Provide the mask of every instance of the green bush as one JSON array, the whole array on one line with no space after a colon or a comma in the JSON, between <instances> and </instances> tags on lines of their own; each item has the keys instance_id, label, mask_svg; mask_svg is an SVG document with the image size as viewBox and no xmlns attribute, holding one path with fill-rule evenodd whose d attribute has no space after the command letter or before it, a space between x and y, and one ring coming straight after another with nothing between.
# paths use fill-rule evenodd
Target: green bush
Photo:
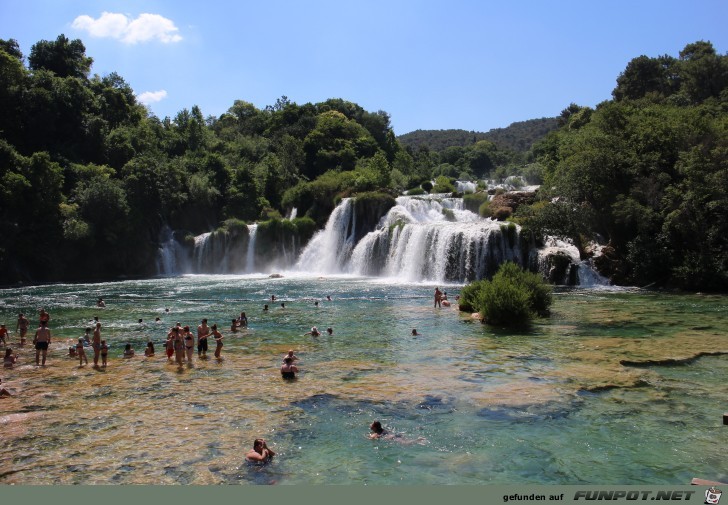
<instances>
[{"instance_id":1,"label":"green bush","mask_svg":"<svg viewBox=\"0 0 728 505\"><path fill-rule=\"evenodd\" d=\"M426 193L425 190L420 187L416 187L411 189L407 191L407 195L412 196L422 195Z\"/></svg>"},{"instance_id":2,"label":"green bush","mask_svg":"<svg viewBox=\"0 0 728 505\"><path fill-rule=\"evenodd\" d=\"M461 310L478 311L481 315L483 322L494 325L518 326L526 324L536 315L544 316L548 315L552 300L552 294L551 287L537 274L531 272L523 271L516 263L507 262L502 265L491 281L477 281L463 288L460 303Z\"/></svg>"},{"instance_id":3,"label":"green bush","mask_svg":"<svg viewBox=\"0 0 728 505\"><path fill-rule=\"evenodd\" d=\"M484 323L495 325L502 325L517 326L522 325L530 321L531 315L529 308L529 295L526 289L509 279L501 276L496 275L493 280L485 284L480 298L482 306L478 308Z\"/></svg>"},{"instance_id":4,"label":"green bush","mask_svg":"<svg viewBox=\"0 0 728 505\"><path fill-rule=\"evenodd\" d=\"M478 213L481 217L485 218L489 218L492 217L492 213L490 207L490 201L485 200L478 208Z\"/></svg>"},{"instance_id":5,"label":"green bush","mask_svg":"<svg viewBox=\"0 0 728 505\"><path fill-rule=\"evenodd\" d=\"M476 193L468 193L463 196L463 202L466 209L474 213L478 213L481 206L488 201L488 194L485 192L478 192Z\"/></svg>"},{"instance_id":6,"label":"green bush","mask_svg":"<svg viewBox=\"0 0 728 505\"><path fill-rule=\"evenodd\" d=\"M465 286L461 290L459 302L459 310L472 313L477 312L478 307L482 306L482 293L484 284L489 281L483 280L479 280Z\"/></svg>"},{"instance_id":7,"label":"green bush","mask_svg":"<svg viewBox=\"0 0 728 505\"><path fill-rule=\"evenodd\" d=\"M455 192L455 188L449 178L443 175L436 177L436 183L432 190L433 193L451 193Z\"/></svg>"}]
</instances>

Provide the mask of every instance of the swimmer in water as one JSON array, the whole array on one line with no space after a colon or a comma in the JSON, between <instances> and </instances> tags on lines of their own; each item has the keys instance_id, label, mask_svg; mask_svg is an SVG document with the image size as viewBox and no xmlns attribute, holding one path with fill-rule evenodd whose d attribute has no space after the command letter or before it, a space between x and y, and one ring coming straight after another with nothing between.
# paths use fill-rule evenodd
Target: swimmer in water
<instances>
[{"instance_id":1,"label":"swimmer in water","mask_svg":"<svg viewBox=\"0 0 728 505\"><path fill-rule=\"evenodd\" d=\"M283 379L296 379L296 373L298 372L298 368L293 364L293 359L287 355L284 359L284 363L281 367L281 375Z\"/></svg>"},{"instance_id":2,"label":"swimmer in water","mask_svg":"<svg viewBox=\"0 0 728 505\"><path fill-rule=\"evenodd\" d=\"M267 442L263 439L256 439L254 442L253 449L249 451L246 455L246 460L250 462L265 463L271 460L276 453L269 448L268 449Z\"/></svg>"},{"instance_id":3,"label":"swimmer in water","mask_svg":"<svg viewBox=\"0 0 728 505\"><path fill-rule=\"evenodd\" d=\"M312 327L310 331L305 333L304 336L309 335L316 337L320 336L321 333L319 331L315 325L314 327Z\"/></svg>"}]
</instances>

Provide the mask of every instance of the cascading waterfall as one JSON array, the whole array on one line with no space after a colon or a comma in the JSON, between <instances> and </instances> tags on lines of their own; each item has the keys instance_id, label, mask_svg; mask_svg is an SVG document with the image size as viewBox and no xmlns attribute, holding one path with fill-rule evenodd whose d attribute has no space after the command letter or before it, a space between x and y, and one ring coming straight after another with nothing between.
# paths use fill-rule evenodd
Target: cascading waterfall
<instances>
[{"instance_id":1,"label":"cascading waterfall","mask_svg":"<svg viewBox=\"0 0 728 505\"><path fill-rule=\"evenodd\" d=\"M582 260L577 247L568 241L549 237L544 247L528 251L520 239L520 226L483 218L465 208L463 199L442 195L401 196L379 211L359 205L354 198L343 199L330 216L324 229L317 232L301 252L301 245L295 235L271 235L270 227L258 229L258 224L201 234L183 244L177 241L168 226L162 230L157 266L160 275L175 275L185 273L237 273L274 272L291 268L313 274L346 274L393 277L412 282L467 282L492 276L503 262L510 261L539 272L552 283L588 286L607 285L609 281L596 272L590 259ZM387 207L388 212L374 225ZM295 218L296 212L294 208L289 219ZM258 248L267 250L264 255Z\"/></svg>"},{"instance_id":2,"label":"cascading waterfall","mask_svg":"<svg viewBox=\"0 0 728 505\"><path fill-rule=\"evenodd\" d=\"M338 273L347 273L346 263L354 246L355 228L355 212L352 199L346 197L332 212L324 229L315 234L303 251L296 265L296 269L325 274Z\"/></svg>"},{"instance_id":3,"label":"cascading waterfall","mask_svg":"<svg viewBox=\"0 0 728 505\"><path fill-rule=\"evenodd\" d=\"M158 275L165 276L175 275L182 272L185 255L183 248L175 238L174 233L170 227L166 225L160 230L160 246L158 250L156 265Z\"/></svg>"},{"instance_id":4,"label":"cascading waterfall","mask_svg":"<svg viewBox=\"0 0 728 505\"><path fill-rule=\"evenodd\" d=\"M474 193L477 189L477 183L470 181L456 181L455 183L456 191L459 193Z\"/></svg>"},{"instance_id":5,"label":"cascading waterfall","mask_svg":"<svg viewBox=\"0 0 728 505\"><path fill-rule=\"evenodd\" d=\"M569 240L565 240L554 237L547 237L543 248L531 251L531 265L548 280L552 283L566 285L577 285L589 287L609 284L609 281L595 270L591 258L582 260L578 248Z\"/></svg>"},{"instance_id":6,"label":"cascading waterfall","mask_svg":"<svg viewBox=\"0 0 728 505\"><path fill-rule=\"evenodd\" d=\"M246 258L245 271L248 273L254 272L255 266L255 246L258 224L248 224L249 240L247 249Z\"/></svg>"},{"instance_id":7,"label":"cascading waterfall","mask_svg":"<svg viewBox=\"0 0 728 505\"><path fill-rule=\"evenodd\" d=\"M463 281L477 279L493 274L500 263L508 260L522 264L518 237L519 227L481 218L464 208L462 199L444 198L442 194L428 197L398 197L396 205L384 217L377 228L363 237L357 244L353 244L355 217L352 202L346 199L334 212L324 230L315 236L305 250L298 264L298 269L322 273L353 273L359 275L381 275L401 278L412 281Z\"/></svg>"}]
</instances>

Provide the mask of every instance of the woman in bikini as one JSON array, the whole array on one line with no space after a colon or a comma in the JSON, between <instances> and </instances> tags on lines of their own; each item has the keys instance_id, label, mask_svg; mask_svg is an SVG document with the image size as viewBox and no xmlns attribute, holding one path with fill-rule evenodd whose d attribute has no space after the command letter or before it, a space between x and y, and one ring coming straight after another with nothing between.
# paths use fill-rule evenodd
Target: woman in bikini
<instances>
[{"instance_id":1,"label":"woman in bikini","mask_svg":"<svg viewBox=\"0 0 728 505\"><path fill-rule=\"evenodd\" d=\"M194 339L189 326L185 326L183 331L184 337L185 350L187 362L188 364L192 364L192 358L195 346Z\"/></svg>"}]
</instances>

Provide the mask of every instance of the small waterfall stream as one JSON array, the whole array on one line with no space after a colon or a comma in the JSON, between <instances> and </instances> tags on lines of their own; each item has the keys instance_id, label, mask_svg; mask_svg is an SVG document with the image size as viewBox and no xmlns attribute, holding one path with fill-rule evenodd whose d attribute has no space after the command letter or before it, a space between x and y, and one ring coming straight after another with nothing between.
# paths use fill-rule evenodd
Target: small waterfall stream
<instances>
[{"instance_id":1,"label":"small waterfall stream","mask_svg":"<svg viewBox=\"0 0 728 505\"><path fill-rule=\"evenodd\" d=\"M245 273L251 273L255 271L255 249L257 230L258 224L248 224L249 240L246 254Z\"/></svg>"}]
</instances>

